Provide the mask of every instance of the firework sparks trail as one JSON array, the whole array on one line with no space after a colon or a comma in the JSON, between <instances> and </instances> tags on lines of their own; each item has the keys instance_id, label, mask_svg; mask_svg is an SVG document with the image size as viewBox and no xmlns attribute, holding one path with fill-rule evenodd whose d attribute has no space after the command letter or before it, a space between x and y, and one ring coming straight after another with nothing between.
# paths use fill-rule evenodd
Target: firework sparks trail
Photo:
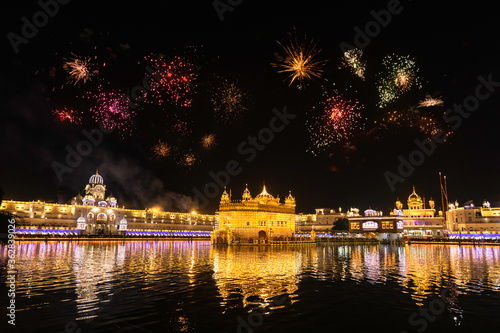
<instances>
[{"instance_id":1,"label":"firework sparks trail","mask_svg":"<svg viewBox=\"0 0 500 333\"><path fill-rule=\"evenodd\" d=\"M162 57L151 55L144 58L154 68L154 72L150 75L154 78L150 79L157 82L151 82L152 90L147 94L146 101L151 103L154 102L161 105L166 101L172 104L183 107L192 107L193 95L195 94L197 74L195 70L195 66L188 61L178 56L174 57L171 61L167 61Z\"/></svg>"},{"instance_id":2,"label":"firework sparks trail","mask_svg":"<svg viewBox=\"0 0 500 333\"><path fill-rule=\"evenodd\" d=\"M129 108L129 104L124 95L116 91L104 92L101 85L99 88L99 92L95 94L89 93L88 99L92 99L95 100L95 104L89 109L92 113L92 118L97 122L102 122L104 128L109 129L118 130L123 137L132 135L132 127L135 115L135 112Z\"/></svg>"},{"instance_id":3,"label":"firework sparks trail","mask_svg":"<svg viewBox=\"0 0 500 333\"><path fill-rule=\"evenodd\" d=\"M383 60L384 71L381 72L377 81L377 88L380 100L378 106L382 108L395 101L402 94L410 90L414 86L421 88L420 80L417 74L419 70L416 66L416 62L408 56L387 55Z\"/></svg>"},{"instance_id":4,"label":"firework sparks trail","mask_svg":"<svg viewBox=\"0 0 500 333\"><path fill-rule=\"evenodd\" d=\"M278 73L288 73L289 86L297 81L299 89L304 89L305 81L315 78L321 78L325 61L320 61L315 59L321 50L316 48L316 43L313 41L308 41L306 37L301 42L297 37L293 37L292 34L288 34L288 39L287 43L283 44L278 41L278 44L282 47L285 54L284 56L280 56L281 60L277 63L271 63L275 67L281 68Z\"/></svg>"},{"instance_id":5,"label":"firework sparks trail","mask_svg":"<svg viewBox=\"0 0 500 333\"><path fill-rule=\"evenodd\" d=\"M72 58L64 58L65 63L63 65L64 70L67 72L68 76L67 81L75 85L81 81L85 83L92 80L93 77L96 72L90 58L88 57L83 58L72 54Z\"/></svg>"},{"instance_id":6,"label":"firework sparks trail","mask_svg":"<svg viewBox=\"0 0 500 333\"><path fill-rule=\"evenodd\" d=\"M52 113L58 121L62 122L67 121L71 123L77 124L81 124L82 119L79 113L75 110L67 108L62 108L64 109L57 109L52 111Z\"/></svg>"},{"instance_id":7,"label":"firework sparks trail","mask_svg":"<svg viewBox=\"0 0 500 333\"><path fill-rule=\"evenodd\" d=\"M385 116L381 119L380 124L381 127L386 129L397 128L416 128L419 132L428 136L437 135L443 130L434 116L430 114L425 114L423 115L419 112L411 109L406 112L393 111L387 112ZM450 129L444 132L446 133L446 137L448 137L454 132Z\"/></svg>"},{"instance_id":8,"label":"firework sparks trail","mask_svg":"<svg viewBox=\"0 0 500 333\"><path fill-rule=\"evenodd\" d=\"M364 107L356 100L352 101L337 94L333 94L326 99L322 104L320 108L321 114L315 117L310 121L307 122L308 129L312 145L308 151L316 155L330 147L334 144L341 142L346 142L352 139L356 131L365 129L362 120L361 111Z\"/></svg>"},{"instance_id":9,"label":"firework sparks trail","mask_svg":"<svg viewBox=\"0 0 500 333\"><path fill-rule=\"evenodd\" d=\"M171 147L165 142L159 141L152 149L157 159L159 159L163 157L167 157L170 155L171 151Z\"/></svg>"},{"instance_id":10,"label":"firework sparks trail","mask_svg":"<svg viewBox=\"0 0 500 333\"><path fill-rule=\"evenodd\" d=\"M195 163L196 159L196 158L193 153L188 153L184 155L184 162L185 166L186 166L190 167L191 166Z\"/></svg>"},{"instance_id":11,"label":"firework sparks trail","mask_svg":"<svg viewBox=\"0 0 500 333\"><path fill-rule=\"evenodd\" d=\"M443 105L444 103L441 97L436 98L432 98L430 95L426 95L426 97L422 102L421 100L418 106L419 107L430 107Z\"/></svg>"},{"instance_id":12,"label":"firework sparks trail","mask_svg":"<svg viewBox=\"0 0 500 333\"><path fill-rule=\"evenodd\" d=\"M207 149L208 150L212 148L216 145L215 138L215 134L213 133L203 136L201 143L203 148Z\"/></svg>"},{"instance_id":13,"label":"firework sparks trail","mask_svg":"<svg viewBox=\"0 0 500 333\"><path fill-rule=\"evenodd\" d=\"M342 58L342 66L350 69L353 74L359 77L364 80L365 78L366 62L362 59L363 51L359 49L352 49L345 52Z\"/></svg>"},{"instance_id":14,"label":"firework sparks trail","mask_svg":"<svg viewBox=\"0 0 500 333\"><path fill-rule=\"evenodd\" d=\"M214 115L219 122L226 123L230 123L241 118L244 113L248 109L245 105L247 97L246 93L242 89L238 87L237 82L231 82L224 80L220 86L213 91L211 100L214 110Z\"/></svg>"}]
</instances>

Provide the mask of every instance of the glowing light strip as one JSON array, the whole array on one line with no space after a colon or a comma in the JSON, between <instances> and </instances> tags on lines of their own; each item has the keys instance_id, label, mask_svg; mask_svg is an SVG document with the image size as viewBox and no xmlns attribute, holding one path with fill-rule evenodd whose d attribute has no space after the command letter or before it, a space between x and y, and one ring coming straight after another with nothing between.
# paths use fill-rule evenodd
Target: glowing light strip
<instances>
[{"instance_id":1,"label":"glowing light strip","mask_svg":"<svg viewBox=\"0 0 500 333\"><path fill-rule=\"evenodd\" d=\"M460 239L467 238L476 238L483 239L481 238L492 239L490 238L500 239L500 234L482 234L484 233L478 234L464 233L462 234L452 233L447 236L451 239L460 238Z\"/></svg>"},{"instance_id":2,"label":"glowing light strip","mask_svg":"<svg viewBox=\"0 0 500 333\"><path fill-rule=\"evenodd\" d=\"M188 237L186 236L193 237L210 237L210 232L183 232L161 231L128 231L127 230L126 235L139 236L181 236Z\"/></svg>"},{"instance_id":3,"label":"glowing light strip","mask_svg":"<svg viewBox=\"0 0 500 333\"><path fill-rule=\"evenodd\" d=\"M60 234L64 233L68 233L68 234L72 233L76 234L78 230L70 229L22 229L15 229L15 233L20 233L39 234L56 233Z\"/></svg>"}]
</instances>

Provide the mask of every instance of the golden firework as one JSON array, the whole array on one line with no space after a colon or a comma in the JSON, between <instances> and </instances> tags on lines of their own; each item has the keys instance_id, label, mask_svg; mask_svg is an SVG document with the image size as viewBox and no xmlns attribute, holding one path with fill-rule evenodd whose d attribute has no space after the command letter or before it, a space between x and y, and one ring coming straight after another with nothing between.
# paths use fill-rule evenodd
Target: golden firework
<instances>
[{"instance_id":1,"label":"golden firework","mask_svg":"<svg viewBox=\"0 0 500 333\"><path fill-rule=\"evenodd\" d=\"M171 152L171 148L167 143L160 141L152 148L152 149L155 154L157 159L162 158L160 157L165 157L169 156Z\"/></svg>"},{"instance_id":2,"label":"golden firework","mask_svg":"<svg viewBox=\"0 0 500 333\"><path fill-rule=\"evenodd\" d=\"M442 99L440 97L438 98L433 98L429 95L426 95L426 97L422 102L421 100L418 106L419 107L426 107L439 106L443 104L444 103Z\"/></svg>"},{"instance_id":3,"label":"golden firework","mask_svg":"<svg viewBox=\"0 0 500 333\"><path fill-rule=\"evenodd\" d=\"M286 45L279 42L278 43L283 49L285 53L284 57L279 56L281 59L279 63L272 63L272 65L282 69L277 71L280 73L288 73L289 85L291 85L296 81L298 81L298 88L303 89L305 81L313 78L314 77L320 78L323 72L322 68L326 61L321 61L314 59L322 51L316 47L316 43L313 41L307 41L306 36L302 42L297 39L299 38L293 38L289 33L289 39Z\"/></svg>"},{"instance_id":4,"label":"golden firework","mask_svg":"<svg viewBox=\"0 0 500 333\"><path fill-rule=\"evenodd\" d=\"M201 143L204 149L210 149L213 148L216 144L215 139L215 135L216 134L213 133L203 136Z\"/></svg>"},{"instance_id":5,"label":"golden firework","mask_svg":"<svg viewBox=\"0 0 500 333\"><path fill-rule=\"evenodd\" d=\"M93 66L89 57L82 58L73 54L73 57L69 59L65 59L65 64L64 62L63 67L68 74L68 82L76 85L80 80L84 83L91 80L94 74Z\"/></svg>"}]
</instances>

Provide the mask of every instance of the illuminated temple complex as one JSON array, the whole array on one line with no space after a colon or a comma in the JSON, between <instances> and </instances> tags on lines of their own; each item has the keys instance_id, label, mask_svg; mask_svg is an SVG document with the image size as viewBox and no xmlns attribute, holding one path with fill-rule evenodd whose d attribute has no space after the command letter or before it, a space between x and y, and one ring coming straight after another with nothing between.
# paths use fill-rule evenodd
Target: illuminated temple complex
<instances>
[{"instance_id":1,"label":"illuminated temple complex","mask_svg":"<svg viewBox=\"0 0 500 333\"><path fill-rule=\"evenodd\" d=\"M295 198L290 194L285 198L284 203L280 203L279 195L276 199L267 192L265 185L262 192L253 199L247 186L240 200L233 201L225 189L223 195L222 193L219 209L216 215L218 215L218 221L212 234L212 242L225 244L242 243L265 244L270 240L282 241L287 241L295 237L295 222L296 218L295 209Z\"/></svg>"},{"instance_id":2,"label":"illuminated temple complex","mask_svg":"<svg viewBox=\"0 0 500 333\"><path fill-rule=\"evenodd\" d=\"M407 199L407 209L399 199L395 203L395 208L386 216L380 211L369 208L361 215L356 207L344 212L340 209L318 208L314 214L296 214L296 200L290 193L283 201L267 192L265 185L260 193L253 198L247 186L242 194L241 200L233 200L225 188L221 197L218 210L213 214L199 214L195 212L165 212L161 208L129 209L119 205L117 199L108 192L102 176L96 171L81 192L67 202L22 201L6 200L1 201L0 210L14 215L16 219L16 231L18 235L49 237L54 236L102 236L115 237L120 236L143 237L210 237L212 244L264 244L269 245L314 242L316 237L332 237L332 232L338 219L348 219L348 232L355 237L377 238L381 240L395 241L407 237L429 238L458 237L467 237L500 238L500 207L493 207L485 200L482 207L475 207L472 201L467 202L460 208L457 201L449 206L444 215L442 210L436 210L435 202L431 199L427 201L416 193L415 187Z\"/></svg>"},{"instance_id":3,"label":"illuminated temple complex","mask_svg":"<svg viewBox=\"0 0 500 333\"><path fill-rule=\"evenodd\" d=\"M22 235L58 236L73 235L85 236L90 235L115 236L160 236L209 237L215 223L215 216L194 213L167 212L157 208L140 210L136 209L127 209L123 206L119 207L116 198L111 194L106 197L106 188L103 177L98 172L90 177L89 182L82 192L83 196L79 194L66 204L60 203L48 203L41 201L2 201L0 209L14 214L19 217L16 221L16 232Z\"/></svg>"}]
</instances>

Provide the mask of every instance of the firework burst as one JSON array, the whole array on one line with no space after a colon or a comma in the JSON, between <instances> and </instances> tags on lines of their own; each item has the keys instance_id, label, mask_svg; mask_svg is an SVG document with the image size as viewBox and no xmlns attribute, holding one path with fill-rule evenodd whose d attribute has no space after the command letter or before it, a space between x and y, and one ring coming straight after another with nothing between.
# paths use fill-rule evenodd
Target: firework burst
<instances>
[{"instance_id":1,"label":"firework burst","mask_svg":"<svg viewBox=\"0 0 500 333\"><path fill-rule=\"evenodd\" d=\"M377 89L379 93L379 101L378 106L382 108L393 102L402 94L410 90L414 86L421 88L418 75L417 74L419 70L416 66L416 62L408 56L387 55L383 60L382 64L384 67L384 71L379 74L379 78L377 82Z\"/></svg>"},{"instance_id":2,"label":"firework burst","mask_svg":"<svg viewBox=\"0 0 500 333\"><path fill-rule=\"evenodd\" d=\"M364 80L365 78L366 63L362 57L363 55L363 51L359 49L352 49L345 52L342 58L342 66L350 69L353 74L359 77Z\"/></svg>"},{"instance_id":3,"label":"firework burst","mask_svg":"<svg viewBox=\"0 0 500 333\"><path fill-rule=\"evenodd\" d=\"M421 114L417 109L411 108L407 112L393 111L387 112L380 122L380 126L385 129L406 128L413 128L429 137L438 134L443 130L448 138L453 132L451 129L445 130L440 125L436 118L431 114Z\"/></svg>"},{"instance_id":4,"label":"firework burst","mask_svg":"<svg viewBox=\"0 0 500 333\"><path fill-rule=\"evenodd\" d=\"M148 83L153 86L146 99L149 102L154 102L162 105L166 101L172 104L183 107L191 107L196 87L197 74L195 70L195 66L185 59L177 56L170 61L166 60L162 57L152 55L144 58L153 69L151 76L151 82Z\"/></svg>"},{"instance_id":5,"label":"firework burst","mask_svg":"<svg viewBox=\"0 0 500 333\"><path fill-rule=\"evenodd\" d=\"M123 137L132 135L132 128L135 112L129 108L128 100L121 93L113 91L103 93L102 86L99 86L99 92L96 94L91 94L89 98L95 100L95 104L89 109L92 113L92 118L97 122L102 122L103 127L110 130L112 129L119 131Z\"/></svg>"},{"instance_id":6,"label":"firework burst","mask_svg":"<svg viewBox=\"0 0 500 333\"><path fill-rule=\"evenodd\" d=\"M203 136L201 143L202 147L208 150L209 150L215 146L216 144L215 138L215 134L213 133Z\"/></svg>"},{"instance_id":7,"label":"firework burst","mask_svg":"<svg viewBox=\"0 0 500 333\"><path fill-rule=\"evenodd\" d=\"M193 153L188 153L184 155L184 162L186 166L191 166L196 162L196 158Z\"/></svg>"},{"instance_id":8,"label":"firework burst","mask_svg":"<svg viewBox=\"0 0 500 333\"><path fill-rule=\"evenodd\" d=\"M188 151L188 152L177 156L177 164L180 166L185 168L189 170L190 169L194 166L197 161L197 158L195 154L190 151Z\"/></svg>"},{"instance_id":9,"label":"firework burst","mask_svg":"<svg viewBox=\"0 0 500 333\"><path fill-rule=\"evenodd\" d=\"M85 83L92 80L92 78L96 72L90 58L88 57L83 58L72 54L72 58L64 58L63 68L67 72L68 76L67 81L75 85L82 80L84 84Z\"/></svg>"},{"instance_id":10,"label":"firework burst","mask_svg":"<svg viewBox=\"0 0 500 333\"><path fill-rule=\"evenodd\" d=\"M192 129L189 127L188 122L181 120L176 114L171 124L171 131L174 133L179 134L182 136L188 136L192 134Z\"/></svg>"},{"instance_id":11,"label":"firework burst","mask_svg":"<svg viewBox=\"0 0 500 333\"><path fill-rule=\"evenodd\" d=\"M444 103L441 98L441 97L436 98L432 98L430 95L426 95L426 97L422 102L421 100L418 106L419 107L430 107L443 105Z\"/></svg>"},{"instance_id":12,"label":"firework burst","mask_svg":"<svg viewBox=\"0 0 500 333\"><path fill-rule=\"evenodd\" d=\"M169 156L171 152L171 147L165 142L159 141L152 149L154 153L156 158L158 159Z\"/></svg>"},{"instance_id":13,"label":"firework burst","mask_svg":"<svg viewBox=\"0 0 500 333\"><path fill-rule=\"evenodd\" d=\"M315 59L321 50L316 48L316 43L313 41L308 41L306 37L301 42L297 37L293 37L292 34L288 34L288 39L287 43L283 44L278 41L278 44L282 47L285 54L284 56L279 55L279 63L271 63L275 67L281 68L277 73L284 73L288 74L289 86L297 81L299 89L303 89L306 80L310 80L314 78L321 78L325 61L320 61Z\"/></svg>"},{"instance_id":14,"label":"firework burst","mask_svg":"<svg viewBox=\"0 0 500 333\"><path fill-rule=\"evenodd\" d=\"M230 123L241 118L244 113L248 109L245 105L247 99L247 95L242 89L238 87L237 82L231 82L224 80L220 86L213 91L211 99L214 111L214 115L219 122L226 123Z\"/></svg>"},{"instance_id":15,"label":"firework burst","mask_svg":"<svg viewBox=\"0 0 500 333\"><path fill-rule=\"evenodd\" d=\"M52 113L57 121L63 122L67 121L71 123L77 124L81 124L82 119L78 111L72 109L66 108L62 108L64 109L57 109L52 111Z\"/></svg>"},{"instance_id":16,"label":"firework burst","mask_svg":"<svg viewBox=\"0 0 500 333\"><path fill-rule=\"evenodd\" d=\"M312 145L308 150L314 155L316 155L337 143L342 142L346 143L353 138L356 131L365 129L362 120L361 111L363 107L357 100L352 101L337 94L334 94L326 99L318 109L322 112L318 116L313 118L310 122L306 123L309 132Z\"/></svg>"}]
</instances>

